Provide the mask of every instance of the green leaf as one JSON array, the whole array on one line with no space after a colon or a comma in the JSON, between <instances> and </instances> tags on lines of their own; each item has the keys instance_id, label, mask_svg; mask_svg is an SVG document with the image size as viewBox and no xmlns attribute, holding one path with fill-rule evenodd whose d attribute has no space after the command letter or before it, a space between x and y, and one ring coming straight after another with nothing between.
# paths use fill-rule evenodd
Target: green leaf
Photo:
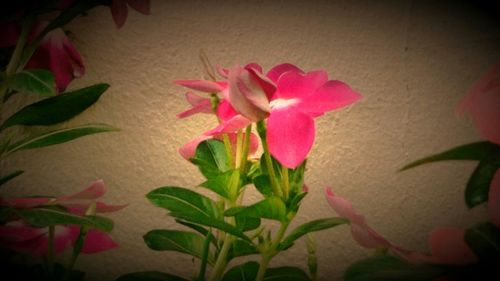
<instances>
[{"instance_id":1,"label":"green leaf","mask_svg":"<svg viewBox=\"0 0 500 281\"><path fill-rule=\"evenodd\" d=\"M251 243L247 241L239 239L236 239L232 244L231 248L228 254L228 260L238 257L250 255L259 254L259 252L257 248Z\"/></svg>"},{"instance_id":2,"label":"green leaf","mask_svg":"<svg viewBox=\"0 0 500 281\"><path fill-rule=\"evenodd\" d=\"M481 161L480 161L477 167L472 174L467 183L465 194L465 200L468 207L472 208L480 204L488 201L488 196L491 182L498 168L498 163L486 159Z\"/></svg>"},{"instance_id":3,"label":"green leaf","mask_svg":"<svg viewBox=\"0 0 500 281\"><path fill-rule=\"evenodd\" d=\"M422 264L411 264L392 256L386 255L379 255L359 261L353 264L344 272L344 280L349 281L399 281L403 280L408 281L427 281L436 279L444 274L444 269L440 267Z\"/></svg>"},{"instance_id":4,"label":"green leaf","mask_svg":"<svg viewBox=\"0 0 500 281\"><path fill-rule=\"evenodd\" d=\"M175 230L151 230L143 237L145 242L150 249L160 251L175 251L187 254L202 259L205 238L195 233ZM215 262L214 254L209 252L208 259L208 263L213 265Z\"/></svg>"},{"instance_id":5,"label":"green leaf","mask_svg":"<svg viewBox=\"0 0 500 281\"><path fill-rule=\"evenodd\" d=\"M268 197L273 195L273 191L270 180L268 175L259 175L253 179L253 183L256 188L263 196Z\"/></svg>"},{"instance_id":6,"label":"green leaf","mask_svg":"<svg viewBox=\"0 0 500 281\"><path fill-rule=\"evenodd\" d=\"M71 224L85 226L109 232L113 229L113 221L107 218L98 216L80 216L55 208L33 208L31 209L19 209L15 211L18 215L30 225L38 227L46 227L50 226Z\"/></svg>"},{"instance_id":7,"label":"green leaf","mask_svg":"<svg viewBox=\"0 0 500 281\"><path fill-rule=\"evenodd\" d=\"M242 231L248 231L253 230L259 227L261 223L261 222L260 218L253 217L248 215L243 212L236 215L235 214L236 227Z\"/></svg>"},{"instance_id":8,"label":"green leaf","mask_svg":"<svg viewBox=\"0 0 500 281\"><path fill-rule=\"evenodd\" d=\"M481 261L488 263L495 261L497 262L500 261L500 230L494 225L490 223L482 223L466 230L465 237L465 241L474 252L478 256Z\"/></svg>"},{"instance_id":9,"label":"green leaf","mask_svg":"<svg viewBox=\"0 0 500 281\"><path fill-rule=\"evenodd\" d=\"M15 74L10 78L9 88L20 92L38 94L42 96L52 96L56 95L56 86L53 74L50 71L42 69L33 69L29 70L25 70Z\"/></svg>"},{"instance_id":10,"label":"green leaf","mask_svg":"<svg viewBox=\"0 0 500 281\"><path fill-rule=\"evenodd\" d=\"M213 178L210 178L205 182L199 185L206 188L227 199L231 199L232 192L229 189L232 184L233 180L237 181L240 177L238 170L231 170L220 174L216 174Z\"/></svg>"},{"instance_id":11,"label":"green leaf","mask_svg":"<svg viewBox=\"0 0 500 281\"><path fill-rule=\"evenodd\" d=\"M56 130L47 132L43 132L39 134L10 145L6 153L10 154L20 150L39 148L58 144L66 142L85 136L98 133L118 131L120 130L105 124L87 124L76 127L61 129Z\"/></svg>"},{"instance_id":12,"label":"green leaf","mask_svg":"<svg viewBox=\"0 0 500 281\"><path fill-rule=\"evenodd\" d=\"M180 224L190 228L203 235L203 237L207 237L205 236L210 235L210 240L216 247L217 248L218 246L217 241L214 235L208 230L203 227L199 225L190 223L179 219L175 219L176 222Z\"/></svg>"},{"instance_id":13,"label":"green leaf","mask_svg":"<svg viewBox=\"0 0 500 281\"><path fill-rule=\"evenodd\" d=\"M1 186L14 178L24 173L24 171L20 170L18 171L16 171L5 176L0 177L0 186Z\"/></svg>"},{"instance_id":14,"label":"green leaf","mask_svg":"<svg viewBox=\"0 0 500 281\"><path fill-rule=\"evenodd\" d=\"M155 205L166 209L170 211L172 216L182 220L197 224L213 227L224 231L249 241L249 238L240 230L224 221L214 201L209 198L187 189L176 187L163 187L154 190L147 195L147 198Z\"/></svg>"},{"instance_id":15,"label":"green leaf","mask_svg":"<svg viewBox=\"0 0 500 281\"><path fill-rule=\"evenodd\" d=\"M118 278L116 281L188 281L188 280L177 276L166 273L154 271L146 271L142 272L139 272L126 274Z\"/></svg>"},{"instance_id":16,"label":"green leaf","mask_svg":"<svg viewBox=\"0 0 500 281\"><path fill-rule=\"evenodd\" d=\"M11 116L0 126L0 130L13 126L18 125L32 126L39 125L44 125L44 126L57 124L68 120L79 114L95 103L104 92L108 89L109 85L105 84L97 84L95 85L80 89L72 92L66 93L31 104L25 107Z\"/></svg>"},{"instance_id":17,"label":"green leaf","mask_svg":"<svg viewBox=\"0 0 500 281\"><path fill-rule=\"evenodd\" d=\"M278 268L269 268L267 269L263 279L265 281L308 281L309 279L308 275L304 271L299 268L295 267L280 267ZM243 264L236 266L227 271L224 276L222 281L253 281L256 279L259 266L258 262L248 262Z\"/></svg>"},{"instance_id":18,"label":"green leaf","mask_svg":"<svg viewBox=\"0 0 500 281\"><path fill-rule=\"evenodd\" d=\"M294 241L295 241L304 235L308 233L328 229L340 225L350 223L347 219L335 217L333 218L318 219L303 224L294 229L280 244L279 247L280 250L284 250L288 248L293 245Z\"/></svg>"},{"instance_id":19,"label":"green leaf","mask_svg":"<svg viewBox=\"0 0 500 281\"><path fill-rule=\"evenodd\" d=\"M242 207L233 208L226 210L224 216L235 216L239 214L243 214L247 216L259 218L265 218L285 222L287 213L286 210L286 206L280 198L275 196L271 196L261 201L249 206L241 208Z\"/></svg>"},{"instance_id":20,"label":"green leaf","mask_svg":"<svg viewBox=\"0 0 500 281\"><path fill-rule=\"evenodd\" d=\"M407 165L399 170L402 171L428 163L440 161L451 160L481 160L491 155L495 151L499 151L499 146L495 144L488 142L475 142L477 143L466 144L434 155L417 160Z\"/></svg>"},{"instance_id":21,"label":"green leaf","mask_svg":"<svg viewBox=\"0 0 500 281\"><path fill-rule=\"evenodd\" d=\"M195 165L197 165L201 173L208 179L212 179L216 178L219 174L224 173L230 170L224 144L217 140L208 140L201 142L198 146L194 157L190 159Z\"/></svg>"},{"instance_id":22,"label":"green leaf","mask_svg":"<svg viewBox=\"0 0 500 281\"><path fill-rule=\"evenodd\" d=\"M256 262L249 262L242 264L234 267L227 271L224 275L222 279L222 281L254 281L256 278L259 267L259 264Z\"/></svg>"},{"instance_id":23,"label":"green leaf","mask_svg":"<svg viewBox=\"0 0 500 281\"><path fill-rule=\"evenodd\" d=\"M263 280L268 281L306 281L310 280L308 276L302 269L296 267L292 267L286 266L288 267L269 268L267 269Z\"/></svg>"}]
</instances>

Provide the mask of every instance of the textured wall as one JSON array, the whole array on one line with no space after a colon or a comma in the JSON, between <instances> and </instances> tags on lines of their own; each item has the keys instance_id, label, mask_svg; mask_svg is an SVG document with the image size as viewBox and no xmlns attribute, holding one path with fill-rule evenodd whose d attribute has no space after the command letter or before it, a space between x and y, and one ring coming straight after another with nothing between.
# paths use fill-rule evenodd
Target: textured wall
<instances>
[{"instance_id":1,"label":"textured wall","mask_svg":"<svg viewBox=\"0 0 500 281\"><path fill-rule=\"evenodd\" d=\"M141 239L149 229L177 227L164 211L149 204L143 196L151 189L165 185L196 186L202 179L196 168L178 155L176 148L215 124L213 119L200 116L178 121L174 115L187 107L182 88L171 83L174 79L203 78L203 69L197 57L202 47L214 63L227 65L257 61L267 69L277 63L291 62L307 70L324 68L332 77L346 82L363 95L363 100L352 107L328 114L317 121L318 134L311 154L306 177L310 190L296 222L334 215L323 196L324 186L332 186L338 194L350 198L357 209L366 215L371 225L394 242L409 248L427 250L427 234L436 226L467 226L485 216L482 206L469 212L463 203L463 188L475 164L465 162L435 164L401 173L395 171L404 164L425 155L479 139L469 120L454 115L454 107L476 79L493 63L500 61L500 27L492 16L472 5L454 1L315 1L152 1L152 16L143 16L131 10L125 26L116 31L108 8L101 7L78 19L68 26L86 63L87 74L70 86L76 88L100 81L113 85L95 106L66 125L90 122L105 122L121 128L121 132L93 136L55 147L21 153L2 165L27 170L26 174L11 182L3 190L3 195L48 194L63 194L82 189L94 179L103 178L108 186L107 203L131 203L127 209L113 215L116 225L113 235L121 245L120 249L92 256L82 256L76 266L89 272L93 280L111 280L123 273L141 270L160 270L190 277L197 268L196 262L183 255L149 251ZM352 262L371 253L352 242L347 226L317 234L320 280L340 280L343 269ZM273 265L290 264L306 267L306 252L303 243L299 243L289 251L275 258Z\"/></svg>"}]
</instances>

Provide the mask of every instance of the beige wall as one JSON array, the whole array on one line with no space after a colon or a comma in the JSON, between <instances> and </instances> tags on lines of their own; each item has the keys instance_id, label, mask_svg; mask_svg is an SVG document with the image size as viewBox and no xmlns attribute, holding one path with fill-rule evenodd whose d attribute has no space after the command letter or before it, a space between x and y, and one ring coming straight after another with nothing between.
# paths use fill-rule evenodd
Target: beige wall
<instances>
[{"instance_id":1,"label":"beige wall","mask_svg":"<svg viewBox=\"0 0 500 281\"><path fill-rule=\"evenodd\" d=\"M98 8L68 26L85 61L87 74L70 86L75 88L105 81L113 86L96 105L67 125L91 122L105 122L121 128L121 132L93 136L55 147L20 153L3 165L10 169L23 168L27 173L1 190L3 195L51 194L55 195L69 193L83 188L94 179L103 178L108 186L107 203L131 203L127 209L113 215L116 225L113 235L122 248L101 254L81 257L76 267L90 272L89 280L111 280L123 273L141 270L160 270L191 277L198 267L189 257L167 252L161 253L150 251L142 241L142 235L151 229L177 227L164 211L149 204L144 197L147 192L162 185L194 186L203 181L197 169L178 155L178 147L215 124L213 119L200 116L178 121L174 115L186 108L182 88L171 84L174 79L201 78L204 72L198 59L199 48L203 48L214 63L227 65L257 61L267 69L277 63L291 62L307 70L326 69L332 77L346 82L363 95L363 100L349 108L328 114L317 121L318 134L310 158L307 176L310 193L303 204L296 223L334 215L323 196L324 186L332 186L338 194L350 198L357 209L366 215L371 225L394 242L409 248L427 250L427 235L436 226L466 227L486 215L482 206L469 212L463 202L463 189L475 163L441 163L401 173L395 171L411 160L458 145L478 140L470 121L454 115L454 108L460 98L489 66L500 60L500 27L487 13L472 6L453 2L419 1L221 1L152 1L152 16L143 16L130 9L128 21L121 30L115 30L108 8ZM370 252L357 246L351 238L347 226L317 234L320 280L340 280L343 269L357 259L368 256ZM288 264L306 267L306 251L302 242L275 259L273 265Z\"/></svg>"}]
</instances>

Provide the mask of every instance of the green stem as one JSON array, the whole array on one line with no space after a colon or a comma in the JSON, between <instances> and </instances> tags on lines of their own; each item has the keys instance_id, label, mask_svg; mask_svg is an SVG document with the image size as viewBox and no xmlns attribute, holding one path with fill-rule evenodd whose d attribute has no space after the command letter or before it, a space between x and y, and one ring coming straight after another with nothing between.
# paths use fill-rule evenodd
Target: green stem
<instances>
[{"instance_id":1,"label":"green stem","mask_svg":"<svg viewBox=\"0 0 500 281\"><path fill-rule=\"evenodd\" d=\"M245 138L243 144L243 149L240 167L240 170L242 174L246 172L246 167L249 151L250 143L250 139L252 126L251 124L246 128L245 133Z\"/></svg>"},{"instance_id":2,"label":"green stem","mask_svg":"<svg viewBox=\"0 0 500 281\"><path fill-rule=\"evenodd\" d=\"M290 190L289 183L289 177L288 168L282 165L282 183L284 199L287 200L289 195L289 188Z\"/></svg>"},{"instance_id":3,"label":"green stem","mask_svg":"<svg viewBox=\"0 0 500 281\"><path fill-rule=\"evenodd\" d=\"M47 254L48 268L48 274L51 278L53 276L54 266L54 254L55 226L51 225L53 226L49 226L48 241L48 250Z\"/></svg>"},{"instance_id":4,"label":"green stem","mask_svg":"<svg viewBox=\"0 0 500 281\"><path fill-rule=\"evenodd\" d=\"M208 258L209 251L210 247L210 238L211 230L208 232L203 245L203 249L201 262L199 275L198 278L199 281L203 281L205 280L205 276Z\"/></svg>"},{"instance_id":5,"label":"green stem","mask_svg":"<svg viewBox=\"0 0 500 281\"><path fill-rule=\"evenodd\" d=\"M209 280L210 281L219 281L225 269L227 261L227 255L232 244L232 235L226 233L225 240L224 240L222 248L218 256L211 276Z\"/></svg>"},{"instance_id":6,"label":"green stem","mask_svg":"<svg viewBox=\"0 0 500 281\"><path fill-rule=\"evenodd\" d=\"M282 194L274 169L273 161L272 161L267 142L266 135L266 130L265 126L264 121L259 121L257 124L257 129L260 136L264 152L264 155L272 187L273 191L274 194L279 197L282 197Z\"/></svg>"},{"instance_id":7,"label":"green stem","mask_svg":"<svg viewBox=\"0 0 500 281\"><path fill-rule=\"evenodd\" d=\"M289 223L289 221L287 221L282 223L279 230L277 235L273 241L268 249L263 253L262 252L262 257L260 263L258 272L255 281L261 281L263 280L269 263L274 256L278 253L277 249L288 227Z\"/></svg>"},{"instance_id":8,"label":"green stem","mask_svg":"<svg viewBox=\"0 0 500 281\"><path fill-rule=\"evenodd\" d=\"M237 169L239 169L241 162L242 154L243 138L243 134L242 130L238 130L237 134L236 147L235 167Z\"/></svg>"}]
</instances>

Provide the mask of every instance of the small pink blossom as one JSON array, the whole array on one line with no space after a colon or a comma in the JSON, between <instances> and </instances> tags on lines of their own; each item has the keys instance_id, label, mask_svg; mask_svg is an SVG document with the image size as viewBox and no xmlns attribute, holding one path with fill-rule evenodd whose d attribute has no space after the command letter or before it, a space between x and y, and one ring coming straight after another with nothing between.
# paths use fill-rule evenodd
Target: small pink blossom
<instances>
[{"instance_id":1,"label":"small pink blossom","mask_svg":"<svg viewBox=\"0 0 500 281\"><path fill-rule=\"evenodd\" d=\"M88 188L80 192L73 194L56 198L24 198L4 199L0 200L0 205L18 208L33 208L54 205L58 205L62 206L72 213L79 215L84 215L87 210L94 201L96 204L96 213L104 213L118 211L128 205L107 205L101 202L95 200L103 196L105 192L105 186L102 180L94 181ZM34 255L38 256L46 254L48 250L48 228L41 228L33 227L20 220L7 222L5 225L0 225L0 244L17 251L28 252ZM107 250L118 247L118 246L107 233L94 229L90 229L87 234L81 253L94 253ZM77 241L80 231L80 226L74 225L57 225L55 228L55 252L59 253Z\"/></svg>"},{"instance_id":2,"label":"small pink blossom","mask_svg":"<svg viewBox=\"0 0 500 281\"><path fill-rule=\"evenodd\" d=\"M462 265L476 262L477 258L469 247L464 240L465 230L457 228L437 228L429 235L429 244L431 248L431 254L429 255L418 252L405 249L390 242L379 234L366 223L366 219L355 211L351 203L346 199L335 195L331 189L327 187L326 192L326 198L331 207L342 217L350 220L351 228L351 233L355 241L362 246L368 248L385 248L397 255L413 263L427 263L457 265Z\"/></svg>"},{"instance_id":3,"label":"small pink blossom","mask_svg":"<svg viewBox=\"0 0 500 281\"><path fill-rule=\"evenodd\" d=\"M469 113L472 119L476 129L481 136L490 141L497 144L500 144L500 64L497 64L490 69L487 73L480 78L468 93L461 101L458 107L458 112L463 114L465 112Z\"/></svg>"},{"instance_id":4,"label":"small pink blossom","mask_svg":"<svg viewBox=\"0 0 500 281\"><path fill-rule=\"evenodd\" d=\"M58 92L64 91L71 81L75 78L81 77L84 73L85 69L82 58L74 46L61 28L57 28L48 33L42 40L40 44L26 65L25 69L49 69L53 74L55 79ZM20 23L16 22L11 22L2 25L0 36L0 47L8 47L15 46L21 32ZM36 21L33 25L31 33L28 39L30 41L46 27L49 22L41 21Z\"/></svg>"}]
</instances>

